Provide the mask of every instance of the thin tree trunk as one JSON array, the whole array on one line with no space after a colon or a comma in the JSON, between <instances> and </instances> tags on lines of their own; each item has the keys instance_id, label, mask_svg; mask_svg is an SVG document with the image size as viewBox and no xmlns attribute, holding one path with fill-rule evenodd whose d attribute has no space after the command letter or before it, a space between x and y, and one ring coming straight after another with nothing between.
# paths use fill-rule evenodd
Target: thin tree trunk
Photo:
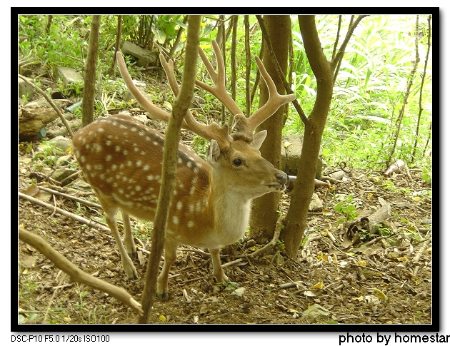
<instances>
[{"instance_id":1,"label":"thin tree trunk","mask_svg":"<svg viewBox=\"0 0 450 346\"><path fill-rule=\"evenodd\" d=\"M425 83L427 67L428 63L429 55L431 44L431 15L428 17L427 50L425 58L424 67L422 75L419 96L419 110L417 122L416 129L414 144L413 151L411 157L411 162L414 162L416 153L417 146L418 142L421 117L423 110L422 103L423 91L424 83ZM415 48L418 49L418 47Z\"/></svg>"},{"instance_id":2,"label":"thin tree trunk","mask_svg":"<svg viewBox=\"0 0 450 346\"><path fill-rule=\"evenodd\" d=\"M251 100L250 104L252 105L256 94L256 92L258 89L260 78L260 73L258 69L256 72L256 75L254 85L252 89L251 96ZM262 40L261 44L261 48L259 54L259 58L262 59L265 46L264 40Z\"/></svg>"},{"instance_id":3,"label":"thin tree trunk","mask_svg":"<svg viewBox=\"0 0 450 346\"><path fill-rule=\"evenodd\" d=\"M182 34L183 30L184 32L184 27L182 26L181 25L177 33L176 38L170 50L169 54L169 58L173 59L174 61L174 56L173 56L180 41ZM185 16L183 20L183 24L185 24L187 22L188 16Z\"/></svg>"},{"instance_id":4,"label":"thin tree trunk","mask_svg":"<svg viewBox=\"0 0 450 346\"><path fill-rule=\"evenodd\" d=\"M186 49L183 76L181 88L173 107L172 116L169 121L165 139L162 170L162 179L152 235L151 251L147 264L142 302L143 314L138 323L147 323L149 312L152 307L156 289L156 281L161 257L163 249L166 224L168 213L168 209L175 183L178 147L180 138L180 130L185 114L191 103L193 96L195 77L196 79L196 63L198 54L199 36L201 16L189 15L188 22Z\"/></svg>"},{"instance_id":5,"label":"thin tree trunk","mask_svg":"<svg viewBox=\"0 0 450 346\"><path fill-rule=\"evenodd\" d=\"M53 15L49 15L48 18L45 33L46 31L47 36L50 32L51 26L52 25Z\"/></svg>"},{"instance_id":6,"label":"thin tree trunk","mask_svg":"<svg viewBox=\"0 0 450 346\"><path fill-rule=\"evenodd\" d=\"M110 76L114 74L114 70L116 59L116 55L119 49L120 45L122 30L122 17L120 14L117 19L118 20L117 25L116 40L115 45L115 49L113 58L111 66L109 72Z\"/></svg>"},{"instance_id":7,"label":"thin tree trunk","mask_svg":"<svg viewBox=\"0 0 450 346\"><path fill-rule=\"evenodd\" d=\"M432 131L432 122L430 122L429 129L426 142L423 150L422 156L424 157L426 155L426 151L428 147L431 137Z\"/></svg>"},{"instance_id":8,"label":"thin tree trunk","mask_svg":"<svg viewBox=\"0 0 450 346\"><path fill-rule=\"evenodd\" d=\"M100 15L94 15L92 21L90 34L89 39L89 46L86 64L84 79L84 86L82 110L83 112L82 121L84 127L93 121L95 93L96 68L98 52L99 29L100 25Z\"/></svg>"},{"instance_id":9,"label":"thin tree trunk","mask_svg":"<svg viewBox=\"0 0 450 346\"><path fill-rule=\"evenodd\" d=\"M281 234L281 238L284 242L287 255L292 258L296 257L306 226L308 208L314 188L314 182L322 135L325 125L331 101L333 88L333 76L331 66L324 55L319 37L317 31L314 16L299 16L300 29L306 53L317 82L317 94L313 109L305 125L303 145L299 166L297 179L294 188L289 209L286 217L285 228Z\"/></svg>"},{"instance_id":10,"label":"thin tree trunk","mask_svg":"<svg viewBox=\"0 0 450 346\"><path fill-rule=\"evenodd\" d=\"M232 23L232 31L231 52L231 59L230 63L231 67L231 82L230 80L231 88L231 93L233 100L236 100L236 75L237 77L236 68L236 60L237 32L238 16L233 16Z\"/></svg>"},{"instance_id":11,"label":"thin tree trunk","mask_svg":"<svg viewBox=\"0 0 450 346\"><path fill-rule=\"evenodd\" d=\"M250 114L251 110L251 91L250 87L251 65L251 60L250 41L249 18L248 14L244 16L245 39L246 66L245 80L246 86L246 113L247 117Z\"/></svg>"},{"instance_id":12,"label":"thin tree trunk","mask_svg":"<svg viewBox=\"0 0 450 346\"><path fill-rule=\"evenodd\" d=\"M287 71L287 66L291 25L290 16L277 16L273 15L264 17L264 21L268 35L267 40L270 41L277 61L274 60L267 44L263 54L263 62L268 72L274 81L279 93L285 93L283 80L278 73L277 65L279 65L284 77ZM280 197L280 193L271 193L254 200L252 208L251 221L251 236L260 242L264 242L270 239L272 239L278 217L278 206ZM283 124L284 116L287 106L283 106L271 117L260 126L257 130L268 130L268 135L261 148L261 155L277 167L278 169L281 165L281 135ZM265 84L261 83L260 88L260 107L268 100L268 91Z\"/></svg>"},{"instance_id":13,"label":"thin tree trunk","mask_svg":"<svg viewBox=\"0 0 450 346\"><path fill-rule=\"evenodd\" d=\"M393 158L397 145L399 134L402 126L402 122L405 111L406 106L408 101L412 85L414 81L414 77L416 73L419 61L420 60L417 47L418 45L418 35L419 37L418 29L419 31L418 20L419 16L417 16L416 23L416 28L415 43L416 47L415 60L413 64L413 67L409 76L406 89L403 100L403 103L396 122L396 127L395 132L393 136L392 142L392 147L386 160L386 167L389 167Z\"/></svg>"},{"instance_id":14,"label":"thin tree trunk","mask_svg":"<svg viewBox=\"0 0 450 346\"><path fill-rule=\"evenodd\" d=\"M223 21L222 24L221 39L221 43L219 46L221 49L223 57L224 65L224 69L225 77L227 74L227 66L226 47L226 43L227 37L225 25L225 21ZM221 110L221 114L222 124L226 124L226 110L224 105L222 103ZM225 19L224 15L222 18Z\"/></svg>"}]
</instances>

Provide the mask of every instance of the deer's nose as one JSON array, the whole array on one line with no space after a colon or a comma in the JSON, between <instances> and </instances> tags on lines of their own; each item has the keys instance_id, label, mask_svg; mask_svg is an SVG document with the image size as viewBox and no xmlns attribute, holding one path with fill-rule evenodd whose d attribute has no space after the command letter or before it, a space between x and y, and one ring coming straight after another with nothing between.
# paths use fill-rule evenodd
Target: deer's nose
<instances>
[{"instance_id":1,"label":"deer's nose","mask_svg":"<svg viewBox=\"0 0 450 346\"><path fill-rule=\"evenodd\" d=\"M278 184L279 182L282 185L286 185L288 181L288 176L285 172L279 171L275 174Z\"/></svg>"}]
</instances>

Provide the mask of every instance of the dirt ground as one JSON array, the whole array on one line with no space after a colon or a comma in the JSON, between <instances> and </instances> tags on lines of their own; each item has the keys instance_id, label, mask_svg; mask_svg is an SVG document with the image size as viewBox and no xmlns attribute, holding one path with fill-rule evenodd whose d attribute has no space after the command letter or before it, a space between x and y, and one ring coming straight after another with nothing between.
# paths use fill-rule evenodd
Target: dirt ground
<instances>
[{"instance_id":1,"label":"dirt ground","mask_svg":"<svg viewBox=\"0 0 450 346\"><path fill-rule=\"evenodd\" d=\"M232 282L226 285L215 284L211 271L211 262L205 250L181 246L169 280L170 298L167 302L156 301L151 314L152 323L173 324L431 324L431 287L432 251L431 220L431 189L421 181L419 171L411 170L411 179L404 173L387 178L378 172L347 170L348 181L315 190L323 203L322 209L310 213L303 246L295 260L285 258L281 244L262 258L245 257L260 247L251 239L246 238L223 252L223 264L241 258L242 262L226 267L225 271ZM137 317L130 308L104 293L73 282L47 259L30 246L20 242L18 246L19 258L19 290L18 294L19 324L135 324ZM132 221L135 236L138 240L138 258L134 260L140 275L138 281L127 280L122 269L118 251L111 234L86 225L20 198L19 207L19 224L27 230L40 235L65 256L88 273L124 288L139 301L141 297L151 224ZM336 209L336 205L353 204L358 214L370 214L380 208L380 196L390 205L391 215L380 229L371 233L355 227L349 232L345 208ZM62 197L49 195L44 198L52 204L86 218L103 222L102 210ZM21 151L19 188L22 192L38 180L38 186L50 186L48 182L36 178L33 174L31 154ZM65 188L66 193L96 202L91 190L78 179ZM289 196L284 195L281 210L284 214L289 204Z\"/></svg>"}]
</instances>

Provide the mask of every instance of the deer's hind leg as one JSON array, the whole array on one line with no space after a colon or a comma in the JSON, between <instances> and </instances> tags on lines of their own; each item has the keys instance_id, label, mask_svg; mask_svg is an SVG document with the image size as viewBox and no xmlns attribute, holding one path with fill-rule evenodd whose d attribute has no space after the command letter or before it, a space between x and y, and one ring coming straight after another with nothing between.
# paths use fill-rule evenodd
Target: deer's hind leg
<instances>
[{"instance_id":1,"label":"deer's hind leg","mask_svg":"<svg viewBox=\"0 0 450 346\"><path fill-rule=\"evenodd\" d=\"M126 274L129 279L137 279L138 277L137 271L132 261L125 248L118 231L116 219L115 218L118 208L113 202L108 200L108 199L97 192L97 196L104 211L106 215L106 221L110 229L118 247L120 254L123 267ZM129 225L129 219L128 222ZM127 236L124 237L127 238Z\"/></svg>"}]
</instances>

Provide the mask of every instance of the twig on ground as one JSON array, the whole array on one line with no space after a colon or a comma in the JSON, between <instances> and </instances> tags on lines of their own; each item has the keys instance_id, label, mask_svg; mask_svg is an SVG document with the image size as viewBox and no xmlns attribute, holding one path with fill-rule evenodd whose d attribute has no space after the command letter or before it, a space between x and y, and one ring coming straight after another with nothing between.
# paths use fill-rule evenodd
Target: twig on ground
<instances>
[{"instance_id":1,"label":"twig on ground","mask_svg":"<svg viewBox=\"0 0 450 346\"><path fill-rule=\"evenodd\" d=\"M235 265L242 262L243 260L242 258L238 258L238 259L225 263L221 265L223 269L224 268L228 267L234 265Z\"/></svg>"},{"instance_id":2,"label":"twig on ground","mask_svg":"<svg viewBox=\"0 0 450 346\"><path fill-rule=\"evenodd\" d=\"M69 181L74 178L80 174L81 170L80 170L76 172L71 174L65 178L60 182L62 186L65 186L66 181Z\"/></svg>"},{"instance_id":3,"label":"twig on ground","mask_svg":"<svg viewBox=\"0 0 450 346\"><path fill-rule=\"evenodd\" d=\"M110 229L106 226L100 223L95 221L89 220L80 216L67 211L61 208L57 207L55 207L52 205L30 196L23 193L19 192L19 197L27 200L34 203L52 210L54 209L56 212L73 219L77 221L87 225L91 227L95 227L101 230L103 230L110 233Z\"/></svg>"},{"instance_id":4,"label":"twig on ground","mask_svg":"<svg viewBox=\"0 0 450 346\"><path fill-rule=\"evenodd\" d=\"M99 208L101 208L101 206L97 203L91 202L72 195L71 195L61 192L48 188L39 186L39 189L51 193L55 195L61 196L81 203L88 206Z\"/></svg>"},{"instance_id":5,"label":"twig on ground","mask_svg":"<svg viewBox=\"0 0 450 346\"><path fill-rule=\"evenodd\" d=\"M428 239L427 240L423 242L423 243L419 249L416 255L414 256L413 261L414 263L418 263L426 249L429 245L431 241L432 240Z\"/></svg>"}]
</instances>

